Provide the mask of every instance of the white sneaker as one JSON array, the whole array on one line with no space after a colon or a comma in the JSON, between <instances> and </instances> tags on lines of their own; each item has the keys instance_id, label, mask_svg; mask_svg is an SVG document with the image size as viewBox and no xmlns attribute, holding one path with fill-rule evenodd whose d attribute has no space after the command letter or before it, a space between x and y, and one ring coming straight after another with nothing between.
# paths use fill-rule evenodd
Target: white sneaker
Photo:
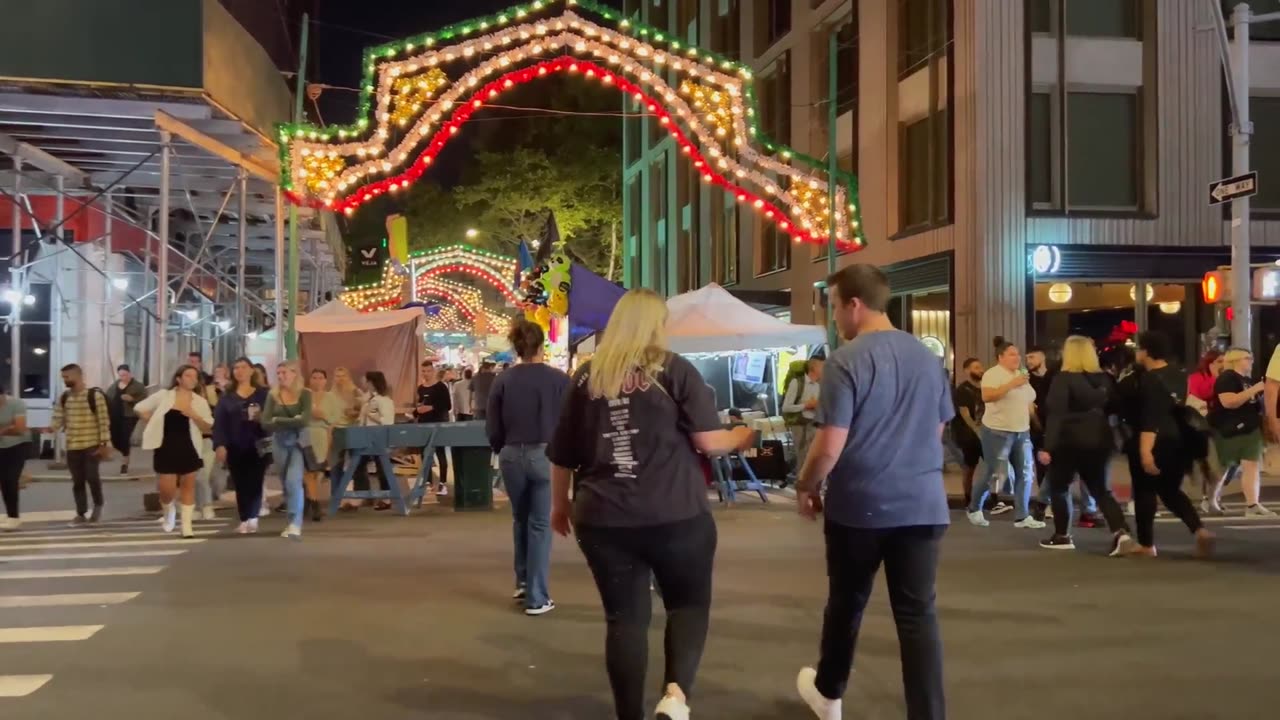
<instances>
[{"instance_id":1,"label":"white sneaker","mask_svg":"<svg viewBox=\"0 0 1280 720\"><path fill-rule=\"evenodd\" d=\"M259 528L259 522L257 518L253 518L248 521L249 533L257 533Z\"/></svg>"},{"instance_id":2,"label":"white sneaker","mask_svg":"<svg viewBox=\"0 0 1280 720\"><path fill-rule=\"evenodd\" d=\"M796 682L797 689L801 698L819 720L841 720L842 714L842 701L838 699L834 700L824 697L816 687L816 669L806 667L799 672Z\"/></svg>"},{"instance_id":3,"label":"white sneaker","mask_svg":"<svg viewBox=\"0 0 1280 720\"><path fill-rule=\"evenodd\" d=\"M968 519L971 524L978 527L989 527L990 523L985 517L981 511L977 511L966 513Z\"/></svg>"},{"instance_id":4,"label":"white sneaker","mask_svg":"<svg viewBox=\"0 0 1280 720\"><path fill-rule=\"evenodd\" d=\"M3 524L0 524L0 531L9 532L14 532L21 528L21 518L10 518L6 517Z\"/></svg>"},{"instance_id":5,"label":"white sneaker","mask_svg":"<svg viewBox=\"0 0 1280 720\"><path fill-rule=\"evenodd\" d=\"M512 595L512 600L523 600L526 596L526 589L523 587L517 587L514 591Z\"/></svg>"},{"instance_id":6,"label":"white sneaker","mask_svg":"<svg viewBox=\"0 0 1280 720\"><path fill-rule=\"evenodd\" d=\"M177 521L176 517L177 511L176 503L171 503L162 507L163 514L162 517L162 528L163 532L170 533L174 531L176 527Z\"/></svg>"},{"instance_id":7,"label":"white sneaker","mask_svg":"<svg viewBox=\"0 0 1280 720\"><path fill-rule=\"evenodd\" d=\"M1007 504L1002 501L997 501L990 511L993 516L1003 514L1013 510L1013 506Z\"/></svg>"},{"instance_id":8,"label":"white sneaker","mask_svg":"<svg viewBox=\"0 0 1280 720\"><path fill-rule=\"evenodd\" d=\"M685 702L671 695L665 695L658 704L655 710L655 717L661 720L688 720L690 716L690 709Z\"/></svg>"},{"instance_id":9,"label":"white sneaker","mask_svg":"<svg viewBox=\"0 0 1280 720\"><path fill-rule=\"evenodd\" d=\"M260 508L259 517L266 517L271 515L271 511L264 501Z\"/></svg>"},{"instance_id":10,"label":"white sneaker","mask_svg":"<svg viewBox=\"0 0 1280 720\"><path fill-rule=\"evenodd\" d=\"M544 605L534 608L526 608L524 612L528 616L540 616L548 613L555 609L554 601L548 600Z\"/></svg>"},{"instance_id":11,"label":"white sneaker","mask_svg":"<svg viewBox=\"0 0 1280 720\"><path fill-rule=\"evenodd\" d=\"M1245 517L1273 517L1277 514L1267 508L1260 503L1257 503L1246 508L1245 513Z\"/></svg>"},{"instance_id":12,"label":"white sneaker","mask_svg":"<svg viewBox=\"0 0 1280 720\"><path fill-rule=\"evenodd\" d=\"M301 539L301 530L300 526L289 524L281 534L281 538L297 539Z\"/></svg>"},{"instance_id":13,"label":"white sneaker","mask_svg":"<svg viewBox=\"0 0 1280 720\"><path fill-rule=\"evenodd\" d=\"M1042 529L1047 526L1045 522L1035 519L1033 516L1029 515L1013 524L1016 528L1030 529Z\"/></svg>"},{"instance_id":14,"label":"white sneaker","mask_svg":"<svg viewBox=\"0 0 1280 720\"><path fill-rule=\"evenodd\" d=\"M237 529L237 534L249 534L253 532L250 527L250 523L247 521L245 521L240 523Z\"/></svg>"},{"instance_id":15,"label":"white sneaker","mask_svg":"<svg viewBox=\"0 0 1280 720\"><path fill-rule=\"evenodd\" d=\"M212 521L217 520L217 516L214 507L207 506L201 509L201 520L208 521Z\"/></svg>"}]
</instances>

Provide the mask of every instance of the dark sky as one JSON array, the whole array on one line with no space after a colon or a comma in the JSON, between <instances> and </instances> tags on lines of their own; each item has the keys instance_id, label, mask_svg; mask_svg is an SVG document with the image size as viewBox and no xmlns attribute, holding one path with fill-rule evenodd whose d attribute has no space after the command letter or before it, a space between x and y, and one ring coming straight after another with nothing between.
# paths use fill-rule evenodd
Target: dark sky
<instances>
[{"instance_id":1,"label":"dark sky","mask_svg":"<svg viewBox=\"0 0 1280 720\"><path fill-rule=\"evenodd\" d=\"M312 58L309 62L309 81L354 89L360 81L363 48L441 28L454 23L499 12L516 4L515 0L313 0L315 9L309 46ZM319 104L326 124L351 122L355 114L357 93L337 90L325 90ZM622 0L604 0L606 4L621 8ZM308 107L308 113L314 113L314 107Z\"/></svg>"}]
</instances>

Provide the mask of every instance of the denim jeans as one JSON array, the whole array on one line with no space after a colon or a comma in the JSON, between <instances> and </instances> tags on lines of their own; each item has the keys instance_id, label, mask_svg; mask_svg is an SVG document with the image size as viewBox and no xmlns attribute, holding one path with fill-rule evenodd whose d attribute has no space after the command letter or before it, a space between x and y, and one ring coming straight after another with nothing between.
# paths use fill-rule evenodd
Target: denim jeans
<instances>
[{"instance_id":1,"label":"denim jeans","mask_svg":"<svg viewBox=\"0 0 1280 720\"><path fill-rule=\"evenodd\" d=\"M829 592L822 631L821 654L815 685L820 694L832 700L843 697L852 667L862 619L879 569L884 566L889 602L897 630L908 720L945 720L945 694L943 676L943 652L935 601L939 547L947 526L911 526L884 528L853 528L826 521L825 531Z\"/></svg>"},{"instance_id":2,"label":"denim jeans","mask_svg":"<svg viewBox=\"0 0 1280 720\"><path fill-rule=\"evenodd\" d=\"M525 444L504 446L499 454L500 467L513 515L514 566L516 586L526 589L525 602L527 608L540 608L550 601L548 586L549 560L552 539L549 524L551 504L550 467L545 444Z\"/></svg>"},{"instance_id":3,"label":"denim jeans","mask_svg":"<svg viewBox=\"0 0 1280 720\"><path fill-rule=\"evenodd\" d=\"M301 527L303 522L305 495L303 488L304 463L300 440L301 430L284 430L275 432L273 439L273 456L285 494L290 526Z\"/></svg>"},{"instance_id":4,"label":"denim jeans","mask_svg":"<svg viewBox=\"0 0 1280 720\"><path fill-rule=\"evenodd\" d=\"M1068 493L1066 500L1067 504L1068 520L1074 516L1074 502L1073 495L1081 496L1084 504L1083 514L1095 515L1100 511L1097 501L1087 488L1083 479L1079 479L1073 483L1075 493ZM1049 480L1049 473L1047 472L1041 482L1036 495L1036 500L1046 506L1051 506L1052 493L1051 488L1052 484ZM1109 462L1104 474L1104 486L1109 490L1110 486L1109 469Z\"/></svg>"},{"instance_id":5,"label":"denim jeans","mask_svg":"<svg viewBox=\"0 0 1280 720\"><path fill-rule=\"evenodd\" d=\"M1029 514L1030 486L1035 475L1033 451L1029 431L1014 432L995 430L982 425L979 432L985 462L981 464L976 473L969 512L977 512L983 507L988 495L996 463L1007 458L1013 472L1013 492L1016 520L1022 520Z\"/></svg>"}]
</instances>

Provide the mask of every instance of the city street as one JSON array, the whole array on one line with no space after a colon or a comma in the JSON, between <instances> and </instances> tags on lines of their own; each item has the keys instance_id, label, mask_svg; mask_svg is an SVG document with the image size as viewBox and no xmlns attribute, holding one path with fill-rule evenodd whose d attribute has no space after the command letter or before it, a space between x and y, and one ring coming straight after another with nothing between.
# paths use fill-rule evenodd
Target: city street
<instances>
[{"instance_id":1,"label":"city street","mask_svg":"<svg viewBox=\"0 0 1280 720\"><path fill-rule=\"evenodd\" d=\"M0 714L7 720L67 717L90 710L107 720L177 714L192 720L257 717L601 720L611 716L602 659L603 627L597 597L581 557L570 541L556 541L552 586L558 609L544 618L526 618L510 603L509 524L505 511L460 515L434 505L408 519L367 511L307 526L301 543L279 539L280 517L267 519L259 537L236 537L230 518L200 525L194 542L161 535L151 519L121 520L123 508L137 508L146 483L112 483L106 488L118 511L102 528L68 529L63 522L31 522L19 533L0 536ZM1079 531L1077 553L1052 553L1035 547L1041 532L1015 530L1005 514L988 531L969 527L959 516L947 540L938 597L946 642L950 716L954 718L1255 718L1280 712L1280 689L1272 682L1277 621L1272 604L1280 591L1280 521L1213 520L1221 532L1220 557L1210 564L1191 560L1188 536L1174 523L1159 524L1162 557L1155 561L1106 559L1104 530ZM712 631L693 707L697 717L754 720L808 717L793 698L793 676L814 654L824 598L821 533L795 516L793 502L777 495L768 507L743 498L734 509L717 509L720 537ZM866 617L845 718L903 718L896 640L882 587ZM23 494L33 516L67 505L68 485L38 482ZM651 685L657 687L661 665L660 610L651 637Z\"/></svg>"}]
</instances>

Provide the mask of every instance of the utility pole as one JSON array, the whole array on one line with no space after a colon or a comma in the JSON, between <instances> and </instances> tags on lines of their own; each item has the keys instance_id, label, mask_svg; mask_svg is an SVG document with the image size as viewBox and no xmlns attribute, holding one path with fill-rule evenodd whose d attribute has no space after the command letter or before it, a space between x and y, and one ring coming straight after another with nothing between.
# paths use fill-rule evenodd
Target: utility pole
<instances>
[{"instance_id":1,"label":"utility pole","mask_svg":"<svg viewBox=\"0 0 1280 720\"><path fill-rule=\"evenodd\" d=\"M295 360L299 357L296 330L296 318L299 312L298 292L300 268L300 253L298 231L298 212L296 204L289 203L288 308L286 342L285 348L287 359ZM302 122L305 90L305 78L308 48L309 15L305 12L302 17L300 44L300 58L296 79L294 121L295 125ZM277 267L277 274L283 269ZM282 299L277 298L278 305Z\"/></svg>"},{"instance_id":2,"label":"utility pole","mask_svg":"<svg viewBox=\"0 0 1280 720\"><path fill-rule=\"evenodd\" d=\"M837 134L838 112L837 102L838 86L838 30L834 25L829 32L828 43L828 105L827 110L828 142L828 200L829 220L827 250L827 263L828 277L836 272L836 241L837 237L836 204L837 199L838 145ZM837 346L838 340L835 323L835 308L831 306L830 295L828 291L827 306L828 353L833 352Z\"/></svg>"},{"instance_id":3,"label":"utility pole","mask_svg":"<svg viewBox=\"0 0 1280 720\"><path fill-rule=\"evenodd\" d=\"M1234 8L1230 19L1235 43L1228 43L1225 18L1218 0L1206 0L1212 11L1228 88L1232 117L1232 174L1237 177L1250 173L1249 147L1253 129L1249 111L1250 69L1249 58L1250 24L1280 20L1280 12L1253 16L1247 3L1239 3ZM1232 200L1231 241L1231 289L1233 316L1231 327L1232 344L1244 348L1252 348L1251 310L1250 195L1243 195Z\"/></svg>"}]
</instances>

